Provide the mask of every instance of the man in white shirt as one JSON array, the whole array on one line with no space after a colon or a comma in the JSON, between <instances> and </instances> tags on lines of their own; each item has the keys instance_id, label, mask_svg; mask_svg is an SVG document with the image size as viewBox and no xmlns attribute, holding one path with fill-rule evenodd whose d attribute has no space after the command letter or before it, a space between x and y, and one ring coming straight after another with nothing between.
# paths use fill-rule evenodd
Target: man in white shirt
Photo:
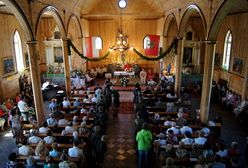
<instances>
[{"instance_id":1,"label":"man in white shirt","mask_svg":"<svg viewBox=\"0 0 248 168\"><path fill-rule=\"evenodd\" d=\"M64 118L60 119L58 122L58 126L63 126L68 125L68 120L67 120Z\"/></svg>"},{"instance_id":2,"label":"man in white shirt","mask_svg":"<svg viewBox=\"0 0 248 168\"><path fill-rule=\"evenodd\" d=\"M62 101L63 108L69 108L71 104L67 97L64 97L63 102Z\"/></svg>"},{"instance_id":3,"label":"man in white shirt","mask_svg":"<svg viewBox=\"0 0 248 168\"><path fill-rule=\"evenodd\" d=\"M40 137L36 136L36 131L35 130L31 130L30 132L31 136L30 138L29 136L28 143L32 144L36 144L40 142L39 141L42 139Z\"/></svg>"},{"instance_id":4,"label":"man in white shirt","mask_svg":"<svg viewBox=\"0 0 248 168\"><path fill-rule=\"evenodd\" d=\"M194 139L194 141L196 144L203 145L206 143L207 139L208 138L202 137L203 135L204 134L200 131L198 131L198 137Z\"/></svg>"},{"instance_id":5,"label":"man in white shirt","mask_svg":"<svg viewBox=\"0 0 248 168\"><path fill-rule=\"evenodd\" d=\"M167 132L166 132L168 135L168 131L171 130L173 131L174 135L178 135L179 134L179 130L180 129L176 128L176 123L175 122L171 122L171 128L167 129Z\"/></svg>"},{"instance_id":6,"label":"man in white shirt","mask_svg":"<svg viewBox=\"0 0 248 168\"><path fill-rule=\"evenodd\" d=\"M72 134L75 130L76 129L72 126L72 122L68 122L68 124L65 128L66 135L67 134Z\"/></svg>"},{"instance_id":7,"label":"man in white shirt","mask_svg":"<svg viewBox=\"0 0 248 168\"><path fill-rule=\"evenodd\" d=\"M27 145L27 139L25 138L22 143L24 145L20 147L18 151L19 155L26 156L34 155L35 153L34 149L31 147Z\"/></svg>"},{"instance_id":8,"label":"man in white shirt","mask_svg":"<svg viewBox=\"0 0 248 168\"><path fill-rule=\"evenodd\" d=\"M28 112L30 108L29 108L27 103L25 102L25 98L26 97L22 96L20 101L18 103L18 107L24 120L24 121L28 121L29 116L29 112Z\"/></svg>"},{"instance_id":9,"label":"man in white shirt","mask_svg":"<svg viewBox=\"0 0 248 168\"><path fill-rule=\"evenodd\" d=\"M57 121L54 117L54 115L55 114L51 113L49 115L49 119L48 117L47 122L48 126L53 126L57 125Z\"/></svg>"},{"instance_id":10,"label":"man in white shirt","mask_svg":"<svg viewBox=\"0 0 248 168\"><path fill-rule=\"evenodd\" d=\"M73 147L71 148L69 148L68 153L69 156L72 157L78 157L83 158L84 156L82 149L81 149L78 147L79 143L79 142L75 140L73 143Z\"/></svg>"},{"instance_id":11,"label":"man in white shirt","mask_svg":"<svg viewBox=\"0 0 248 168\"><path fill-rule=\"evenodd\" d=\"M47 135L44 139L46 144L52 144L54 141L54 137L53 137L51 132L50 129L47 133Z\"/></svg>"},{"instance_id":12,"label":"man in white shirt","mask_svg":"<svg viewBox=\"0 0 248 168\"><path fill-rule=\"evenodd\" d=\"M184 137L185 138L181 139L181 143L182 142L186 145L190 145L194 143L194 141L191 137L191 133L188 131L186 131L184 135Z\"/></svg>"},{"instance_id":13,"label":"man in white shirt","mask_svg":"<svg viewBox=\"0 0 248 168\"><path fill-rule=\"evenodd\" d=\"M187 123L183 124L185 125L180 129L181 134L185 134L186 131L188 131L191 135L193 132L192 128L187 125Z\"/></svg>"},{"instance_id":14,"label":"man in white shirt","mask_svg":"<svg viewBox=\"0 0 248 168\"><path fill-rule=\"evenodd\" d=\"M42 127L39 128L39 133L42 133L47 134L47 133L50 129L48 126L47 122L44 122Z\"/></svg>"}]
</instances>

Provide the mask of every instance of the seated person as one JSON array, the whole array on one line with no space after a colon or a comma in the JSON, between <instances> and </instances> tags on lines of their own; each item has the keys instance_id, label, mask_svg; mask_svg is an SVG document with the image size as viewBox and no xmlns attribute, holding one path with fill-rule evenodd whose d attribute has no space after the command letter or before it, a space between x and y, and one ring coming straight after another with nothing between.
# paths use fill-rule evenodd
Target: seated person
<instances>
[{"instance_id":1,"label":"seated person","mask_svg":"<svg viewBox=\"0 0 248 168\"><path fill-rule=\"evenodd\" d=\"M74 126L79 124L78 120L78 116L74 116L73 118L72 125Z\"/></svg>"},{"instance_id":2,"label":"seated person","mask_svg":"<svg viewBox=\"0 0 248 168\"><path fill-rule=\"evenodd\" d=\"M31 137L29 137L28 142L28 143L32 144L36 144L40 142L39 141L42 139L40 137L36 136L36 130L32 129L31 128L30 133Z\"/></svg>"},{"instance_id":3,"label":"seated person","mask_svg":"<svg viewBox=\"0 0 248 168\"><path fill-rule=\"evenodd\" d=\"M166 116L166 121L164 123L165 126L172 126L171 116Z\"/></svg>"},{"instance_id":4,"label":"seated person","mask_svg":"<svg viewBox=\"0 0 248 168\"><path fill-rule=\"evenodd\" d=\"M90 100L88 95L87 94L83 100L83 103L90 103Z\"/></svg>"},{"instance_id":5,"label":"seated person","mask_svg":"<svg viewBox=\"0 0 248 168\"><path fill-rule=\"evenodd\" d=\"M174 134L173 130L170 129L169 131L168 129L166 143L169 144L174 145L178 144L178 140L176 136Z\"/></svg>"},{"instance_id":6,"label":"seated person","mask_svg":"<svg viewBox=\"0 0 248 168\"><path fill-rule=\"evenodd\" d=\"M58 148L58 144L57 143L53 143L52 146L52 151L49 152L49 156L53 157L54 158L60 157L61 154L62 153L57 150Z\"/></svg>"},{"instance_id":7,"label":"seated person","mask_svg":"<svg viewBox=\"0 0 248 168\"><path fill-rule=\"evenodd\" d=\"M196 132L198 133L198 137L194 139L194 142L199 145L204 145L206 143L207 139L208 138L203 137L203 133L200 131Z\"/></svg>"},{"instance_id":8,"label":"seated person","mask_svg":"<svg viewBox=\"0 0 248 168\"><path fill-rule=\"evenodd\" d=\"M68 124L65 128L64 130L66 134L72 134L75 130L75 129L72 124L72 122L68 122Z\"/></svg>"},{"instance_id":9,"label":"seated person","mask_svg":"<svg viewBox=\"0 0 248 168\"><path fill-rule=\"evenodd\" d=\"M174 104L175 103L169 102L167 104L166 112L176 112L177 110L177 109Z\"/></svg>"},{"instance_id":10,"label":"seated person","mask_svg":"<svg viewBox=\"0 0 248 168\"><path fill-rule=\"evenodd\" d=\"M81 106L81 103L78 97L77 97L73 103L73 106L76 107Z\"/></svg>"},{"instance_id":11,"label":"seated person","mask_svg":"<svg viewBox=\"0 0 248 168\"><path fill-rule=\"evenodd\" d=\"M49 126L53 126L57 125L57 121L54 117L54 113L50 113L49 116L49 118L47 120L47 125Z\"/></svg>"},{"instance_id":12,"label":"seated person","mask_svg":"<svg viewBox=\"0 0 248 168\"><path fill-rule=\"evenodd\" d=\"M13 152L14 153L12 153L8 156L8 160L9 160L7 163L7 168L21 168L24 166L20 163L18 163L17 158L17 154Z\"/></svg>"},{"instance_id":13,"label":"seated person","mask_svg":"<svg viewBox=\"0 0 248 168\"><path fill-rule=\"evenodd\" d=\"M35 154L34 150L30 145L29 147L28 142L26 138L25 137L22 141L22 145L19 149L18 151L19 155L26 156L34 155Z\"/></svg>"},{"instance_id":14,"label":"seated person","mask_svg":"<svg viewBox=\"0 0 248 168\"><path fill-rule=\"evenodd\" d=\"M210 134L210 130L205 123L201 123L201 125L202 129L200 130L203 134L204 136L208 136Z\"/></svg>"},{"instance_id":15,"label":"seated person","mask_svg":"<svg viewBox=\"0 0 248 168\"><path fill-rule=\"evenodd\" d=\"M66 153L62 153L61 158L60 156L60 160L61 160L63 161L59 163L59 167L61 168L65 167L63 168L74 168L78 166L75 164L75 163L68 160L68 157Z\"/></svg>"},{"instance_id":16,"label":"seated person","mask_svg":"<svg viewBox=\"0 0 248 168\"><path fill-rule=\"evenodd\" d=\"M168 135L169 130L172 130L174 134L174 135L178 135L180 131L176 126L176 123L174 122L171 123L171 128L167 129L167 132L166 132Z\"/></svg>"},{"instance_id":17,"label":"seated person","mask_svg":"<svg viewBox=\"0 0 248 168\"><path fill-rule=\"evenodd\" d=\"M84 155L82 149L81 149L77 146L79 145L78 141L74 140L76 141L73 141L73 147L71 148L69 148L68 153L69 156L72 157L79 157L83 159L84 157Z\"/></svg>"},{"instance_id":18,"label":"seated person","mask_svg":"<svg viewBox=\"0 0 248 168\"><path fill-rule=\"evenodd\" d=\"M35 155L38 156L46 156L48 153L48 149L46 148L46 144L44 140L40 140L40 141L36 147L35 150Z\"/></svg>"},{"instance_id":19,"label":"seated person","mask_svg":"<svg viewBox=\"0 0 248 168\"><path fill-rule=\"evenodd\" d=\"M177 121L177 126L181 127L184 126L187 121L187 120L183 118L183 113L182 112L178 112L178 117L176 123Z\"/></svg>"},{"instance_id":20,"label":"seated person","mask_svg":"<svg viewBox=\"0 0 248 168\"><path fill-rule=\"evenodd\" d=\"M57 99L53 98L51 101L50 105L49 103L49 108L51 112L54 112L55 111L57 106L58 106L57 103Z\"/></svg>"},{"instance_id":21,"label":"seated person","mask_svg":"<svg viewBox=\"0 0 248 168\"><path fill-rule=\"evenodd\" d=\"M94 84L94 80L95 78L90 76L90 72L88 70L86 74L85 73L86 82L89 86L90 85Z\"/></svg>"},{"instance_id":22,"label":"seated person","mask_svg":"<svg viewBox=\"0 0 248 168\"><path fill-rule=\"evenodd\" d=\"M160 108L165 107L166 107L166 102L163 102L161 97L159 97L157 102L155 102L155 106L158 107L162 107Z\"/></svg>"},{"instance_id":23,"label":"seated person","mask_svg":"<svg viewBox=\"0 0 248 168\"><path fill-rule=\"evenodd\" d=\"M80 135L85 134L87 134L91 131L86 127L87 125L87 123L86 122L82 122L80 125L79 132Z\"/></svg>"},{"instance_id":24,"label":"seated person","mask_svg":"<svg viewBox=\"0 0 248 168\"><path fill-rule=\"evenodd\" d=\"M182 134L186 134L184 133L189 132L191 135L193 132L192 128L188 126L188 123L185 123L183 127L180 128L181 135Z\"/></svg>"},{"instance_id":25,"label":"seated person","mask_svg":"<svg viewBox=\"0 0 248 168\"><path fill-rule=\"evenodd\" d=\"M184 134L184 138L181 139L181 143L182 142L186 145L190 145L194 143L194 141L191 137L191 133L188 131L187 130Z\"/></svg>"},{"instance_id":26,"label":"seated person","mask_svg":"<svg viewBox=\"0 0 248 168\"><path fill-rule=\"evenodd\" d=\"M55 139L52 135L52 132L49 130L48 129L47 135L48 136L44 137L44 140L46 144L52 144L53 143Z\"/></svg>"},{"instance_id":27,"label":"seated person","mask_svg":"<svg viewBox=\"0 0 248 168\"><path fill-rule=\"evenodd\" d=\"M68 120L64 119L66 118L65 117L61 118L58 122L58 126L63 126L68 125Z\"/></svg>"},{"instance_id":28,"label":"seated person","mask_svg":"<svg viewBox=\"0 0 248 168\"><path fill-rule=\"evenodd\" d=\"M165 141L166 135L162 133L161 132L158 136L157 134L158 139L153 142L157 142L161 145L160 146L166 145L166 139Z\"/></svg>"},{"instance_id":29,"label":"seated person","mask_svg":"<svg viewBox=\"0 0 248 168\"><path fill-rule=\"evenodd\" d=\"M45 121L42 126L42 127L39 128L39 133L43 133L46 134L50 129L48 126L47 122Z\"/></svg>"},{"instance_id":30,"label":"seated person","mask_svg":"<svg viewBox=\"0 0 248 168\"><path fill-rule=\"evenodd\" d=\"M64 108L68 108L72 105L71 104L68 98L66 97L63 98L62 107Z\"/></svg>"}]
</instances>

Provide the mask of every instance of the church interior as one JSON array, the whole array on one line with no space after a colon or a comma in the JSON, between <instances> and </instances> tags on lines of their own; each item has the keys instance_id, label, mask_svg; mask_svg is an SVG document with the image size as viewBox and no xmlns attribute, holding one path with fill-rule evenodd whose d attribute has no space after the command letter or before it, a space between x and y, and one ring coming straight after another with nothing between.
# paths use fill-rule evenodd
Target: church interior
<instances>
[{"instance_id":1,"label":"church interior","mask_svg":"<svg viewBox=\"0 0 248 168\"><path fill-rule=\"evenodd\" d=\"M0 143L4 148L0 153L0 167L75 167L134 168L191 167L248 167L248 138L247 134L248 108L248 23L248 0L89 0L0 0L0 62ZM49 135L52 141L48 141Z\"/></svg>"}]
</instances>

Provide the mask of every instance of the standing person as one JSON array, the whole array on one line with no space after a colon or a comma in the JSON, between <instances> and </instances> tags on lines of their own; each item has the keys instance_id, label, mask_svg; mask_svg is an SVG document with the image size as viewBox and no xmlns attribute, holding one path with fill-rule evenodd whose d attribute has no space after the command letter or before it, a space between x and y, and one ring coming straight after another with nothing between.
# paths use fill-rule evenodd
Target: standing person
<instances>
[{"instance_id":1,"label":"standing person","mask_svg":"<svg viewBox=\"0 0 248 168\"><path fill-rule=\"evenodd\" d=\"M29 112L28 112L30 109L28 105L25 101L25 97L23 96L22 96L20 101L18 103L18 107L20 111L24 121L28 121L29 116Z\"/></svg>"},{"instance_id":2,"label":"standing person","mask_svg":"<svg viewBox=\"0 0 248 168\"><path fill-rule=\"evenodd\" d=\"M149 151L151 150L152 134L150 130L148 130L148 125L147 123L143 123L142 125L142 129L138 132L136 136L136 140L138 144L138 168L148 168L149 166Z\"/></svg>"},{"instance_id":3,"label":"standing person","mask_svg":"<svg viewBox=\"0 0 248 168\"><path fill-rule=\"evenodd\" d=\"M134 106L134 111L137 112L137 106L140 102L141 104L141 99L142 95L140 85L139 83L136 83L135 88L133 92L134 96L133 100Z\"/></svg>"},{"instance_id":4,"label":"standing person","mask_svg":"<svg viewBox=\"0 0 248 168\"><path fill-rule=\"evenodd\" d=\"M20 116L18 115L19 109L17 108L15 108L11 110L11 126L14 139L15 137L16 139L16 144L19 144L20 143L23 136L21 124L22 121Z\"/></svg>"},{"instance_id":5,"label":"standing person","mask_svg":"<svg viewBox=\"0 0 248 168\"><path fill-rule=\"evenodd\" d=\"M119 90L114 89L113 85L112 87L111 85L110 89L112 93L112 103L113 117L118 117L118 109L120 105L120 95L118 91Z\"/></svg>"},{"instance_id":6,"label":"standing person","mask_svg":"<svg viewBox=\"0 0 248 168\"><path fill-rule=\"evenodd\" d=\"M146 80L147 74L145 70L143 68L142 71L140 73L140 83L144 85L146 84Z\"/></svg>"}]
</instances>

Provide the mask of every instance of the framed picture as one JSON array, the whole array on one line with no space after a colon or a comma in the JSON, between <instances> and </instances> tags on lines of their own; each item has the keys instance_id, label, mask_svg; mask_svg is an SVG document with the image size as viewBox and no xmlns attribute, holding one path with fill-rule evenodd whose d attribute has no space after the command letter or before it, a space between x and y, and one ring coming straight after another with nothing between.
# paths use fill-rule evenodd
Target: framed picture
<instances>
[{"instance_id":1,"label":"framed picture","mask_svg":"<svg viewBox=\"0 0 248 168\"><path fill-rule=\"evenodd\" d=\"M63 61L63 56L62 47L54 47L54 62L58 63L62 63Z\"/></svg>"},{"instance_id":2,"label":"framed picture","mask_svg":"<svg viewBox=\"0 0 248 168\"><path fill-rule=\"evenodd\" d=\"M15 69L14 62L12 57L5 57L3 58L2 59L3 74L3 76L5 76L10 75L14 73L15 73Z\"/></svg>"},{"instance_id":3,"label":"framed picture","mask_svg":"<svg viewBox=\"0 0 248 168\"><path fill-rule=\"evenodd\" d=\"M191 47L184 47L183 59L183 63L186 64L192 64L192 60L193 48Z\"/></svg>"},{"instance_id":4,"label":"framed picture","mask_svg":"<svg viewBox=\"0 0 248 168\"><path fill-rule=\"evenodd\" d=\"M218 53L215 54L214 64L215 66L220 67L222 66L222 54Z\"/></svg>"},{"instance_id":5,"label":"framed picture","mask_svg":"<svg viewBox=\"0 0 248 168\"><path fill-rule=\"evenodd\" d=\"M232 71L237 73L242 74L244 65L244 60L242 58L234 57L232 69Z\"/></svg>"}]
</instances>

